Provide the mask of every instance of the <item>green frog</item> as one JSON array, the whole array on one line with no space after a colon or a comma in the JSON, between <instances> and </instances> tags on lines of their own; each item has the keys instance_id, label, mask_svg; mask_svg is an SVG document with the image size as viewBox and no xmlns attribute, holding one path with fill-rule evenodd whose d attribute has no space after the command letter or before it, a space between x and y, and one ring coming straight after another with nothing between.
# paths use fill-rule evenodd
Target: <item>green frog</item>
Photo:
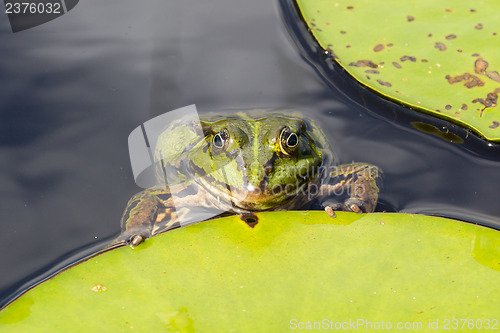
<instances>
[{"instance_id":1,"label":"green frog","mask_svg":"<svg viewBox=\"0 0 500 333\"><path fill-rule=\"evenodd\" d=\"M234 214L250 214L254 212L299 209L308 208L311 203L319 200L328 214L335 218L335 211L349 211L359 213L373 212L377 203L382 171L374 165L359 163L338 165L324 133L315 122L297 113L284 113L256 110L228 115L217 115L207 116L200 120L180 119L170 124L158 138L155 151L155 160L159 161L156 172L160 185L138 193L131 198L121 220L122 233L116 242L126 242L134 246L154 235L179 226L189 220L190 211L203 209Z\"/></svg>"}]
</instances>

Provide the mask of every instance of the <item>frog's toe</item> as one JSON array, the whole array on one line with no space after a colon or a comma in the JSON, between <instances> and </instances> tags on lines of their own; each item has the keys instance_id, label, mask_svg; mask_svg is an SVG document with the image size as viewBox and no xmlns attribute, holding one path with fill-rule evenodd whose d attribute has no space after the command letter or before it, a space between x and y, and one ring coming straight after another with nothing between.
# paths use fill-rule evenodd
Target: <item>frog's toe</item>
<instances>
[{"instance_id":1,"label":"frog's toe","mask_svg":"<svg viewBox=\"0 0 500 333\"><path fill-rule=\"evenodd\" d=\"M365 212L365 209L362 201L357 199L349 198L344 204L345 210L348 211L354 212L360 214Z\"/></svg>"},{"instance_id":2,"label":"frog's toe","mask_svg":"<svg viewBox=\"0 0 500 333\"><path fill-rule=\"evenodd\" d=\"M356 214L361 214L363 212L361 208L356 204L351 204L350 203L349 208L352 212L358 213Z\"/></svg>"},{"instance_id":3,"label":"frog's toe","mask_svg":"<svg viewBox=\"0 0 500 333\"><path fill-rule=\"evenodd\" d=\"M330 206L326 206L325 208L325 212L332 218L336 218L336 214L334 209Z\"/></svg>"},{"instance_id":4,"label":"frog's toe","mask_svg":"<svg viewBox=\"0 0 500 333\"><path fill-rule=\"evenodd\" d=\"M324 204L324 209L327 214L331 217L334 218L336 217L335 211L344 210L343 208L343 204L339 203L335 203L327 202L325 203Z\"/></svg>"},{"instance_id":5,"label":"frog's toe","mask_svg":"<svg viewBox=\"0 0 500 333\"><path fill-rule=\"evenodd\" d=\"M143 242L152 235L146 235L143 233L130 233L125 239L126 243L132 247L136 247L137 246Z\"/></svg>"},{"instance_id":6,"label":"frog's toe","mask_svg":"<svg viewBox=\"0 0 500 333\"><path fill-rule=\"evenodd\" d=\"M132 247L136 247L137 246L151 236L147 234L147 233L143 231L133 230L127 230L120 235L115 242L116 243L120 243L132 246Z\"/></svg>"},{"instance_id":7,"label":"frog's toe","mask_svg":"<svg viewBox=\"0 0 500 333\"><path fill-rule=\"evenodd\" d=\"M130 236L128 243L133 247L137 246L145 240L145 237L142 235L135 235L131 237Z\"/></svg>"}]
</instances>

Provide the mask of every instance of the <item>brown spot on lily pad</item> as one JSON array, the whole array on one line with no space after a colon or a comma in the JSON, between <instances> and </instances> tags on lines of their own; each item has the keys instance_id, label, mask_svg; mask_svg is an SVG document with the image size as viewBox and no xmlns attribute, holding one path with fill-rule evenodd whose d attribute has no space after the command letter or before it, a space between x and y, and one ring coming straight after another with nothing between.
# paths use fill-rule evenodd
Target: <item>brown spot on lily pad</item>
<instances>
[{"instance_id":1,"label":"brown spot on lily pad","mask_svg":"<svg viewBox=\"0 0 500 333\"><path fill-rule=\"evenodd\" d=\"M374 53L375 52L379 52L383 50L384 49L384 45L383 44L379 44L377 45L373 48Z\"/></svg>"},{"instance_id":2,"label":"brown spot on lily pad","mask_svg":"<svg viewBox=\"0 0 500 333\"><path fill-rule=\"evenodd\" d=\"M349 66L360 67L365 67L376 68L379 66L370 60L358 60L357 62L353 62L349 63Z\"/></svg>"},{"instance_id":3,"label":"brown spot on lily pad","mask_svg":"<svg viewBox=\"0 0 500 333\"><path fill-rule=\"evenodd\" d=\"M489 126L489 128L494 129L499 127L500 126L500 122L498 121L492 121L492 125Z\"/></svg>"},{"instance_id":4,"label":"brown spot on lily pad","mask_svg":"<svg viewBox=\"0 0 500 333\"><path fill-rule=\"evenodd\" d=\"M496 71L490 71L486 72L487 77L495 81L500 82L500 76L498 72Z\"/></svg>"},{"instance_id":5,"label":"brown spot on lily pad","mask_svg":"<svg viewBox=\"0 0 500 333\"><path fill-rule=\"evenodd\" d=\"M429 61L426 59L421 59L421 62L427 63Z\"/></svg>"},{"instance_id":6,"label":"brown spot on lily pad","mask_svg":"<svg viewBox=\"0 0 500 333\"><path fill-rule=\"evenodd\" d=\"M451 85L452 85L459 82L465 81L464 86L468 88L479 87L484 86L484 82L474 75L469 73L465 73L462 75L460 75L453 77L449 75L445 75L447 76L445 77Z\"/></svg>"},{"instance_id":7,"label":"brown spot on lily pad","mask_svg":"<svg viewBox=\"0 0 500 333\"><path fill-rule=\"evenodd\" d=\"M498 95L499 91L500 93L500 88L496 88L493 92L488 93L485 99L481 98L474 99L472 102L475 103L479 102L485 106L481 112L481 116L485 108L495 107L497 105Z\"/></svg>"},{"instance_id":8,"label":"brown spot on lily pad","mask_svg":"<svg viewBox=\"0 0 500 333\"><path fill-rule=\"evenodd\" d=\"M392 43L389 43L385 46L390 47L391 47L395 44Z\"/></svg>"},{"instance_id":9,"label":"brown spot on lily pad","mask_svg":"<svg viewBox=\"0 0 500 333\"><path fill-rule=\"evenodd\" d=\"M414 21L415 19L416 18L410 15L407 16L407 21L410 22Z\"/></svg>"},{"instance_id":10,"label":"brown spot on lily pad","mask_svg":"<svg viewBox=\"0 0 500 333\"><path fill-rule=\"evenodd\" d=\"M446 45L444 43L440 42L436 42L434 47L438 49L440 50L438 51L445 51L446 49Z\"/></svg>"},{"instance_id":11,"label":"brown spot on lily pad","mask_svg":"<svg viewBox=\"0 0 500 333\"><path fill-rule=\"evenodd\" d=\"M365 70L365 73L378 74L379 74L381 73L377 70Z\"/></svg>"},{"instance_id":12,"label":"brown spot on lily pad","mask_svg":"<svg viewBox=\"0 0 500 333\"><path fill-rule=\"evenodd\" d=\"M395 67L399 69L403 67L397 62L392 62L392 63L394 66Z\"/></svg>"},{"instance_id":13,"label":"brown spot on lily pad","mask_svg":"<svg viewBox=\"0 0 500 333\"><path fill-rule=\"evenodd\" d=\"M470 12L476 12L476 10L474 9L470 9Z\"/></svg>"},{"instance_id":14,"label":"brown spot on lily pad","mask_svg":"<svg viewBox=\"0 0 500 333\"><path fill-rule=\"evenodd\" d=\"M445 108L447 110L449 110L453 107L450 105L446 105Z\"/></svg>"},{"instance_id":15,"label":"brown spot on lily pad","mask_svg":"<svg viewBox=\"0 0 500 333\"><path fill-rule=\"evenodd\" d=\"M350 10L354 9L354 6L348 6L346 7L349 11Z\"/></svg>"},{"instance_id":16,"label":"brown spot on lily pad","mask_svg":"<svg viewBox=\"0 0 500 333\"><path fill-rule=\"evenodd\" d=\"M466 111L468 108L467 104L462 104L461 109L464 111Z\"/></svg>"},{"instance_id":17,"label":"brown spot on lily pad","mask_svg":"<svg viewBox=\"0 0 500 333\"><path fill-rule=\"evenodd\" d=\"M430 33L429 32L428 37L432 37L432 33Z\"/></svg>"},{"instance_id":18,"label":"brown spot on lily pad","mask_svg":"<svg viewBox=\"0 0 500 333\"><path fill-rule=\"evenodd\" d=\"M407 61L416 62L416 57L410 56L404 55L406 56L401 57L400 60L401 61L403 62L409 60Z\"/></svg>"},{"instance_id":19,"label":"brown spot on lily pad","mask_svg":"<svg viewBox=\"0 0 500 333\"><path fill-rule=\"evenodd\" d=\"M388 87L392 87L392 84L390 82L386 82L381 80L377 80L377 81L380 85Z\"/></svg>"},{"instance_id":20,"label":"brown spot on lily pad","mask_svg":"<svg viewBox=\"0 0 500 333\"><path fill-rule=\"evenodd\" d=\"M346 34L348 32L341 30L340 33L342 34Z\"/></svg>"},{"instance_id":21,"label":"brown spot on lily pad","mask_svg":"<svg viewBox=\"0 0 500 333\"><path fill-rule=\"evenodd\" d=\"M481 74L485 74L485 72L489 65L488 62L484 61L481 57L477 59L474 64L475 69L475 73Z\"/></svg>"},{"instance_id":22,"label":"brown spot on lily pad","mask_svg":"<svg viewBox=\"0 0 500 333\"><path fill-rule=\"evenodd\" d=\"M472 54L473 57L479 57L479 54L477 53Z\"/></svg>"},{"instance_id":23,"label":"brown spot on lily pad","mask_svg":"<svg viewBox=\"0 0 500 333\"><path fill-rule=\"evenodd\" d=\"M449 35L445 37L447 40L455 39L458 37L456 35L452 34Z\"/></svg>"},{"instance_id":24,"label":"brown spot on lily pad","mask_svg":"<svg viewBox=\"0 0 500 333\"><path fill-rule=\"evenodd\" d=\"M484 29L483 28L483 24L479 23L480 24L477 24L474 28L478 30Z\"/></svg>"}]
</instances>

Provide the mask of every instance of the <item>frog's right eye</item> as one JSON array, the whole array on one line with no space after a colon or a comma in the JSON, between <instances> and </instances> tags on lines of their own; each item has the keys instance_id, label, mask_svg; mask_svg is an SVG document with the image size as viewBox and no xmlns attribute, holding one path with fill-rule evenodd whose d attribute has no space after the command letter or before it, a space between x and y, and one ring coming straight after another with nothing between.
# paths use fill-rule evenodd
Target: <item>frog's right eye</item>
<instances>
[{"instance_id":1,"label":"frog's right eye","mask_svg":"<svg viewBox=\"0 0 500 333\"><path fill-rule=\"evenodd\" d=\"M297 151L298 146L299 142L299 138L297 134L291 131L286 127L284 127L281 131L279 139L279 143L281 151L286 155L291 155Z\"/></svg>"},{"instance_id":2,"label":"frog's right eye","mask_svg":"<svg viewBox=\"0 0 500 333\"><path fill-rule=\"evenodd\" d=\"M225 128L214 135L213 140L213 146L218 149L222 149L226 147L228 143L229 139L229 134L227 130Z\"/></svg>"}]
</instances>

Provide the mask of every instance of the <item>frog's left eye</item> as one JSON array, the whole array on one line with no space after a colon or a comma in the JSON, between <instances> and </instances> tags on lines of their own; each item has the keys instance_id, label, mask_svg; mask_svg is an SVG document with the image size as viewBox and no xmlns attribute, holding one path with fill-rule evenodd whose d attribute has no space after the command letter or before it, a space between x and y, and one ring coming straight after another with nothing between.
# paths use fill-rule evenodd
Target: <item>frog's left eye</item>
<instances>
[{"instance_id":1,"label":"frog's left eye","mask_svg":"<svg viewBox=\"0 0 500 333\"><path fill-rule=\"evenodd\" d=\"M228 143L229 139L229 134L227 130L225 128L214 135L213 140L213 146L218 149L222 149L226 147Z\"/></svg>"},{"instance_id":2,"label":"frog's left eye","mask_svg":"<svg viewBox=\"0 0 500 333\"><path fill-rule=\"evenodd\" d=\"M281 151L285 154L289 155L295 152L298 146L299 140L299 138L297 134L291 131L287 128L283 128L280 134L279 142Z\"/></svg>"}]
</instances>

